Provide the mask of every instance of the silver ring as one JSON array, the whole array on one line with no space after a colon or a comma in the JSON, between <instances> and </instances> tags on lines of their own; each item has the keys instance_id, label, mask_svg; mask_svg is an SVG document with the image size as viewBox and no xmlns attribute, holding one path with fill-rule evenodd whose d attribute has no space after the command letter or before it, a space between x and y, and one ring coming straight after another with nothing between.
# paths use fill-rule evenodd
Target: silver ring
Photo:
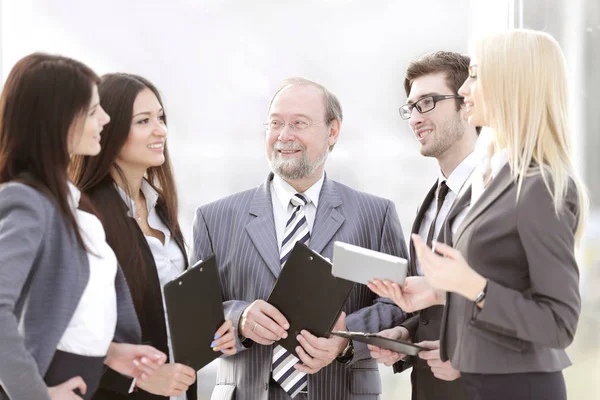
<instances>
[{"instance_id":1,"label":"silver ring","mask_svg":"<svg viewBox=\"0 0 600 400\"><path fill-rule=\"evenodd\" d=\"M253 325L252 331L254 332L257 326L259 325L258 322L255 322L254 327Z\"/></svg>"}]
</instances>

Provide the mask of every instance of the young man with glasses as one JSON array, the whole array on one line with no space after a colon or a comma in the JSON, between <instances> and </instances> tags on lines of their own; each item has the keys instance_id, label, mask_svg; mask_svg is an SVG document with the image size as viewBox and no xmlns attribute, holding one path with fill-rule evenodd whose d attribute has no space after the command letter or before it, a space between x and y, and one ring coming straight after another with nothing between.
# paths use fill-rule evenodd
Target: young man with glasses
<instances>
[{"instance_id":1,"label":"young man with glasses","mask_svg":"<svg viewBox=\"0 0 600 400\"><path fill-rule=\"evenodd\" d=\"M301 78L293 78L283 82L269 104L266 126L266 153L272 171L263 185L198 208L194 220L192 262L215 254L223 289L225 317L235 323L238 354L220 360L213 400L280 400L293 398L297 400L375 400L380 398L381 382L376 362L371 358L367 346L336 337L318 338L307 332L288 332L288 321L277 309L264 301L271 291L294 243L299 240L324 257L332 258L333 244L337 240L402 257L408 257L398 216L391 201L360 192L329 179L324 172L328 155L338 140L342 119L342 109L336 97L320 84ZM379 298L364 285L356 284L344 306L344 311L333 330L375 332L398 325L406 315L388 299ZM279 346L276 341L289 334L297 336L302 347L297 348L299 360Z\"/></svg>"},{"instance_id":2,"label":"young man with glasses","mask_svg":"<svg viewBox=\"0 0 600 400\"><path fill-rule=\"evenodd\" d=\"M401 118L408 121L411 129L421 146L420 151L423 156L436 158L440 167L438 179L432 186L418 210L411 232L427 239L429 245L440 234L442 226L458 194L462 194L467 185L468 179L477 162L473 153L480 129L468 124L462 99L458 94L458 90L468 76L469 58L460 54L448 52L437 52L411 62L406 70L404 86L408 102L399 109ZM384 336L418 343L432 350L420 353L417 358L370 346L372 357L387 365L394 365L394 372L400 372L412 367L412 400L461 400L466 398L460 378L460 373L452 368L451 363L440 361L439 348L440 330L443 306L434 306L413 315L397 327L379 332ZM410 275L422 275L412 242L410 246Z\"/></svg>"}]
</instances>

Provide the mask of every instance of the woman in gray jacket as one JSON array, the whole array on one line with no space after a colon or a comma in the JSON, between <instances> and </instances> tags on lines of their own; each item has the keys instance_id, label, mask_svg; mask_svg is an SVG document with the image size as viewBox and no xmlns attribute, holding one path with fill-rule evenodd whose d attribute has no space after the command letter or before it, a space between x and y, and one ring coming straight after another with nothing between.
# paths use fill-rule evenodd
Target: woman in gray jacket
<instances>
[{"instance_id":1,"label":"woman in gray jacket","mask_svg":"<svg viewBox=\"0 0 600 400\"><path fill-rule=\"evenodd\" d=\"M0 328L0 399L89 399L94 392L106 364L123 374L145 380L167 357L152 347L117 343L140 343L140 330L127 285L111 249L106 242L103 228L96 216L78 209L81 193L67 180L67 169L71 154L95 155L100 151L100 131L110 119L99 104L97 75L85 65L70 58L34 53L20 60L10 72L0 98Z\"/></svg>"}]
</instances>

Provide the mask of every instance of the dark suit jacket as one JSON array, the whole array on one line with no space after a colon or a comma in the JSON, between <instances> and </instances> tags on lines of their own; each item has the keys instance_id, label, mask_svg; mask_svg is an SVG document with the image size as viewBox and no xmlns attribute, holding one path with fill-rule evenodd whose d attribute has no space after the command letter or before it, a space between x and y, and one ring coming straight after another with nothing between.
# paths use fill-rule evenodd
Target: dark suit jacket
<instances>
[{"instance_id":1,"label":"dark suit jacket","mask_svg":"<svg viewBox=\"0 0 600 400\"><path fill-rule=\"evenodd\" d=\"M438 379L433 374L426 361L412 356L393 365L395 373L401 372L412 367L411 379L412 385L412 400L442 399L453 400L460 400L467 399L461 378L450 382ZM401 324L408 330L414 343L426 340L431 341L439 340L441 323L443 312L443 306L434 306L415 313ZM427 194L417 213L411 232L418 234L425 215L435 197L438 182L436 181ZM411 239L409 249L410 253L409 268L409 275L418 277L415 249Z\"/></svg>"},{"instance_id":2,"label":"dark suit jacket","mask_svg":"<svg viewBox=\"0 0 600 400\"><path fill-rule=\"evenodd\" d=\"M564 206L556 214L550 194L539 173L525 178L517 201L517 185L511 177L510 168L507 164L494 179L469 211L455 235L450 230L453 219L448 218L444 230L447 242L452 236L452 243L462 254L471 267L489 280L484 308L480 309L471 301L457 294L447 294L445 313L442 321L441 352L443 360L450 359L454 367L462 372L471 373L494 374L560 371L571 364L564 349L572 342L580 314L579 272L574 253L574 236L577 227L578 201L575 186L570 184ZM463 207L470 199L470 190L457 202L456 207Z\"/></svg>"},{"instance_id":3,"label":"dark suit jacket","mask_svg":"<svg viewBox=\"0 0 600 400\"><path fill-rule=\"evenodd\" d=\"M260 400L290 399L280 388L270 384L272 351L274 347L255 344L248 348L240 342L237 330L242 311L256 299L267 299L281 270L279 248L277 242L270 188L272 173L262 185L197 208L194 224L192 262L215 254L222 286L226 319L232 320L236 331L238 354L220 359L213 399ZM311 233L310 247L325 257L332 258L333 244L337 240L406 258L407 254L398 217L391 201L360 192L325 177L319 199L314 226ZM355 357L346 365L335 361L315 374L308 376L308 397L313 400L357 400L378 399L381 392L381 382L377 364L371 357L366 345L355 342ZM364 285L355 284L344 307L348 329L354 331L375 332L395 326L405 318L404 313L388 299L379 298Z\"/></svg>"},{"instance_id":4,"label":"dark suit jacket","mask_svg":"<svg viewBox=\"0 0 600 400\"><path fill-rule=\"evenodd\" d=\"M147 289L154 288L154 290L147 290L144 294L144 310L136 310L141 324L142 336L142 343L151 345L169 356L164 309L160 292L160 283L154 258L145 236L135 220L127 216L128 208L112 184L99 188L89 197L102 196L122 205L123 216L136 234L136 238L141 247L145 269L144 273ZM154 395L139 389L128 395L132 383L132 379L122 375L107 367L93 400L104 400L124 398L131 399L149 400L168 399L168 397ZM186 263L185 268L189 267L183 238L173 234L173 238L182 252ZM194 383L187 392L187 400L197 400L197 387ZM161 220L166 221L165 212L159 201L156 206L156 210ZM102 215L102 210L96 208Z\"/></svg>"}]
</instances>

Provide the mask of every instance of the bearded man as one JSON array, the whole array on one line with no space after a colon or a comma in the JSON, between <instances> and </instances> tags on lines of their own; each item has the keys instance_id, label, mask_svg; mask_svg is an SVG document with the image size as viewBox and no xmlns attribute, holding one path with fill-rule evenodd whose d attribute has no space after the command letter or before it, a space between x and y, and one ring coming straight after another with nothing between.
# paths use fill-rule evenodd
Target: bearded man
<instances>
[{"instance_id":1,"label":"bearded man","mask_svg":"<svg viewBox=\"0 0 600 400\"><path fill-rule=\"evenodd\" d=\"M192 263L215 254L222 283L225 317L234 322L238 354L220 359L213 399L262 400L298 399L331 400L374 400L380 398L382 385L376 362L371 357L366 345L337 337L316 337L306 331L289 332L289 323L281 313L266 301L295 242L300 241L324 257L332 258L334 241L340 241L406 258L407 251L400 224L394 205L391 201L358 191L327 178L324 168L328 155L338 141L342 120L342 109L337 97L320 84L303 78L291 78L283 81L269 104L266 125L266 154L272 171L262 185L197 208L194 221ZM387 299L379 298L364 285L355 284L334 329L367 332L376 332L396 326L406 318L405 313ZM276 343L291 334L297 335L300 345L297 349L299 360Z\"/></svg>"}]
</instances>

